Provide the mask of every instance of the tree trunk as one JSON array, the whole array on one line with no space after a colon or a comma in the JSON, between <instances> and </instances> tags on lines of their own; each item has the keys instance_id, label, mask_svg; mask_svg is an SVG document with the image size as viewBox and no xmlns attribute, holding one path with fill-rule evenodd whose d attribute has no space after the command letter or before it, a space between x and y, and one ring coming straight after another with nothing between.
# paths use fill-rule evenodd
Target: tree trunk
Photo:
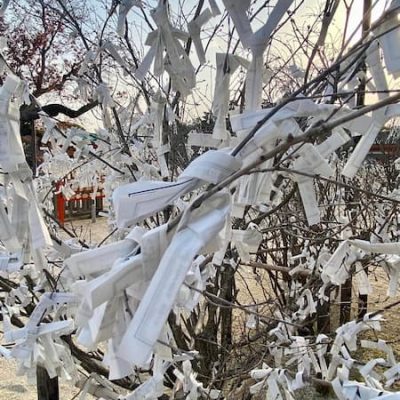
<instances>
[{"instance_id":1,"label":"tree trunk","mask_svg":"<svg viewBox=\"0 0 400 400\"><path fill-rule=\"evenodd\" d=\"M371 21L371 12L372 0L364 0L363 5L363 14L362 33L365 34L370 29ZM367 311L368 297L368 293L363 295L359 295L358 302L358 318L362 318L366 315ZM358 102L357 106L363 106L365 103L365 97L366 81L365 77L363 77L360 84L359 89L360 93L359 94ZM368 267L365 267L365 271L368 276ZM366 73L366 67L364 63L363 69Z\"/></svg>"},{"instance_id":2,"label":"tree trunk","mask_svg":"<svg viewBox=\"0 0 400 400\"><path fill-rule=\"evenodd\" d=\"M38 400L59 400L59 390L58 377L50 378L48 374L46 369L39 366L37 366L36 376L37 378L37 390Z\"/></svg>"}]
</instances>

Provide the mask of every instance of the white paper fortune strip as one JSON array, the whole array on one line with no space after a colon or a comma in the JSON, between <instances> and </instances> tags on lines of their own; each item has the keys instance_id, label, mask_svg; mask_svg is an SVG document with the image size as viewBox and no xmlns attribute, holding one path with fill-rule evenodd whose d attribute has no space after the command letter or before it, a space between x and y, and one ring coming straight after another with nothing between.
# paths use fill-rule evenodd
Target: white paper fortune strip
<instances>
[{"instance_id":1,"label":"white paper fortune strip","mask_svg":"<svg viewBox=\"0 0 400 400\"><path fill-rule=\"evenodd\" d=\"M400 269L399 257L400 251L400 243L396 242L378 243L373 243L363 240L354 239L352 240L346 240L341 243L328 261L323 265L322 278L324 282L330 282L336 285L343 284L350 274L350 268L352 263L363 258L364 253L371 253L386 254L383 263L387 268L390 279L388 294L393 297L396 294ZM367 277L363 275L363 268L356 263L356 267L360 274L359 281L359 289L365 293L370 293L370 286Z\"/></svg>"},{"instance_id":2,"label":"white paper fortune strip","mask_svg":"<svg viewBox=\"0 0 400 400\"><path fill-rule=\"evenodd\" d=\"M275 29L282 18L293 2L295 0L279 0L273 8L267 20L266 24L256 31L251 39L251 48L254 54L257 55L263 54L273 30Z\"/></svg>"},{"instance_id":3,"label":"white paper fortune strip","mask_svg":"<svg viewBox=\"0 0 400 400\"><path fill-rule=\"evenodd\" d=\"M80 253L74 254L64 262L74 277L77 278L81 276L96 276L101 273L102 273L111 268L112 265L118 258L126 256L132 252L137 246L136 242L127 238L127 239L86 251Z\"/></svg>"},{"instance_id":4,"label":"white paper fortune strip","mask_svg":"<svg viewBox=\"0 0 400 400\"><path fill-rule=\"evenodd\" d=\"M212 12L207 8L195 19L188 23L188 30L194 44L196 51L200 64L204 64L206 62L204 49L200 35L201 30L202 26L206 24L213 16Z\"/></svg>"},{"instance_id":5,"label":"white paper fortune strip","mask_svg":"<svg viewBox=\"0 0 400 400\"><path fill-rule=\"evenodd\" d=\"M181 93L182 96L187 96L195 86L196 82L195 70L185 50L178 40L186 40L188 36L186 33L173 28L170 22L168 12L168 2L163 1L159 1L158 5L151 13L153 19L157 25L157 29L149 34L145 44L151 46L138 69L136 70L135 75L139 80L143 80L154 60L154 76L160 76L166 70L170 76L173 88ZM164 59L164 50L166 51L167 55Z\"/></svg>"},{"instance_id":6,"label":"white paper fortune strip","mask_svg":"<svg viewBox=\"0 0 400 400\"><path fill-rule=\"evenodd\" d=\"M355 264L356 268L355 278L357 283L358 289L360 295L364 295L371 294L373 290L372 291L372 287L369 282L368 277L361 263L360 262L356 262Z\"/></svg>"},{"instance_id":7,"label":"white paper fortune strip","mask_svg":"<svg viewBox=\"0 0 400 400\"><path fill-rule=\"evenodd\" d=\"M246 80L245 95L246 103L245 101L246 110L251 110L253 111L261 108L262 97L263 81L263 76L264 62L263 57L261 52L261 55L253 55L251 62L247 71Z\"/></svg>"},{"instance_id":8,"label":"white paper fortune strip","mask_svg":"<svg viewBox=\"0 0 400 400\"><path fill-rule=\"evenodd\" d=\"M383 93L388 90L388 86L386 77L383 68L380 57L378 41L374 41L369 47L367 51L366 63L372 76L376 90L381 92L377 94L379 99L381 100L388 96L388 93Z\"/></svg>"},{"instance_id":9,"label":"white paper fortune strip","mask_svg":"<svg viewBox=\"0 0 400 400\"><path fill-rule=\"evenodd\" d=\"M199 147L218 148L221 143L221 140L213 138L211 134L201 133L202 132L191 131L188 136L188 145L192 147Z\"/></svg>"},{"instance_id":10,"label":"white paper fortune strip","mask_svg":"<svg viewBox=\"0 0 400 400\"><path fill-rule=\"evenodd\" d=\"M355 239L353 240L349 240L349 243L358 248L366 252L374 253L391 254L395 254L400 255L400 242L378 243L373 243L363 240Z\"/></svg>"},{"instance_id":11,"label":"white paper fortune strip","mask_svg":"<svg viewBox=\"0 0 400 400\"><path fill-rule=\"evenodd\" d=\"M317 149L323 158L326 158L339 148L350 140L350 138L344 130L343 128L336 128L333 132L331 136L330 136L324 141L316 146Z\"/></svg>"},{"instance_id":12,"label":"white paper fortune strip","mask_svg":"<svg viewBox=\"0 0 400 400\"><path fill-rule=\"evenodd\" d=\"M216 53L216 64L217 70L215 82L214 99L213 97L212 109L213 113L216 117L215 126L214 124L212 138L225 141L229 139L230 135L226 128L226 119L229 108L230 86L230 80L232 75L242 62L240 57L224 53Z\"/></svg>"},{"instance_id":13,"label":"white paper fortune strip","mask_svg":"<svg viewBox=\"0 0 400 400\"><path fill-rule=\"evenodd\" d=\"M385 107L372 112L370 125L353 151L346 164L342 172L343 175L349 178L353 178L357 172L368 153L377 136L384 125L388 118L386 114L387 108ZM388 86L381 62L380 62L378 42L374 41L370 46L367 53L366 62L373 78L376 89L383 92L377 94L381 101L388 96Z\"/></svg>"},{"instance_id":14,"label":"white paper fortune strip","mask_svg":"<svg viewBox=\"0 0 400 400\"><path fill-rule=\"evenodd\" d=\"M323 176L332 176L334 172L325 159L321 156L316 147L308 143L306 143L300 150L301 156L294 162L293 167L294 171L305 172L315 174L320 174ZM300 175L298 175L293 177L298 184L298 185L307 219L309 225L313 225L320 222L320 214L317 200L312 178Z\"/></svg>"},{"instance_id":15,"label":"white paper fortune strip","mask_svg":"<svg viewBox=\"0 0 400 400\"><path fill-rule=\"evenodd\" d=\"M221 14L221 12L216 2L216 0L209 0L209 4L211 8L213 16L217 16L217 15Z\"/></svg>"},{"instance_id":16,"label":"white paper fortune strip","mask_svg":"<svg viewBox=\"0 0 400 400\"><path fill-rule=\"evenodd\" d=\"M251 0L238 1L234 0L223 0L224 5L233 21L241 42L244 47L249 48L251 45L251 40L253 33L249 19L246 14L251 2Z\"/></svg>"},{"instance_id":17,"label":"white paper fortune strip","mask_svg":"<svg viewBox=\"0 0 400 400\"><path fill-rule=\"evenodd\" d=\"M133 6L141 7L141 1L139 0L121 0L119 6L119 10L117 26L117 32L119 36L123 37L125 33L125 23L127 15L130 10Z\"/></svg>"},{"instance_id":18,"label":"white paper fortune strip","mask_svg":"<svg viewBox=\"0 0 400 400\"><path fill-rule=\"evenodd\" d=\"M271 33L277 26L279 22L294 0L279 0L272 10L265 25L261 27L258 31L253 34L251 27L249 32L243 35L239 35L243 45L251 48L252 54L252 59L246 75L246 85L245 98L246 110L254 111L261 107L264 69L263 54L269 41ZM242 26L248 29L251 23L244 12L239 17L236 12L231 13L231 7L228 11L235 23L235 27Z\"/></svg>"},{"instance_id":19,"label":"white paper fortune strip","mask_svg":"<svg viewBox=\"0 0 400 400\"><path fill-rule=\"evenodd\" d=\"M386 68L388 72L394 74L397 78L397 75L400 71L400 51L397 45L400 39L400 29L398 26L398 19L399 11L400 4L398 0L392 0L388 11L397 9L390 18L386 18L385 22L377 27L374 33L377 35L381 35L378 40L382 48L385 62Z\"/></svg>"},{"instance_id":20,"label":"white paper fortune strip","mask_svg":"<svg viewBox=\"0 0 400 400\"><path fill-rule=\"evenodd\" d=\"M241 161L223 151L218 151L210 150L197 158L184 170L176 182L150 181L140 181L117 188L113 194L113 200L116 216L117 225L121 227L132 225L173 203L178 198L204 182L215 184L219 182L240 168Z\"/></svg>"},{"instance_id":21,"label":"white paper fortune strip","mask_svg":"<svg viewBox=\"0 0 400 400\"><path fill-rule=\"evenodd\" d=\"M103 45L103 49L107 50L112 57L113 57L115 61L123 67L127 69L129 68L128 64L127 63L122 57L119 53L117 49L111 41L106 41Z\"/></svg>"},{"instance_id":22,"label":"white paper fortune strip","mask_svg":"<svg viewBox=\"0 0 400 400\"><path fill-rule=\"evenodd\" d=\"M372 115L373 122L372 122L367 131L362 137L349 158L343 169L342 174L343 175L349 178L353 178L356 174L361 165L368 153L378 134L382 128L384 124L385 120L384 116L385 110L381 108L380 110L374 111Z\"/></svg>"},{"instance_id":23,"label":"white paper fortune strip","mask_svg":"<svg viewBox=\"0 0 400 400\"><path fill-rule=\"evenodd\" d=\"M245 230L232 230L232 241L237 249L242 262L246 263L250 262L250 253L254 253L257 251L260 244L262 240L262 234L255 229L249 229Z\"/></svg>"},{"instance_id":24,"label":"white paper fortune strip","mask_svg":"<svg viewBox=\"0 0 400 400\"><path fill-rule=\"evenodd\" d=\"M122 340L118 352L118 356L137 365L144 365L149 361L153 348L166 321L180 287L183 282L194 257L209 241L213 239L224 226L230 207L230 197L226 194L219 194L206 201L197 209L184 215L180 225L169 246L164 254L159 266L137 310L129 327Z\"/></svg>"},{"instance_id":25,"label":"white paper fortune strip","mask_svg":"<svg viewBox=\"0 0 400 400\"><path fill-rule=\"evenodd\" d=\"M37 201L32 201L29 208L29 216L28 218L31 235L31 243L33 250L52 246L52 241L46 225L43 218L38 206ZM32 192L32 199L36 199Z\"/></svg>"},{"instance_id":26,"label":"white paper fortune strip","mask_svg":"<svg viewBox=\"0 0 400 400\"><path fill-rule=\"evenodd\" d=\"M0 232L0 241L5 245L8 250L12 252L16 251L21 247L16 236L14 228L10 221L4 205L0 199L0 223L1 227Z\"/></svg>"},{"instance_id":27,"label":"white paper fortune strip","mask_svg":"<svg viewBox=\"0 0 400 400\"><path fill-rule=\"evenodd\" d=\"M293 101L283 107L271 117L269 121L278 122L293 117L297 117L324 116L333 111L338 106L329 104L317 104L310 100L303 97L299 97L298 100ZM255 127L255 125L273 110L273 108L264 108L266 109L248 111L242 114L231 115L230 120L233 132L238 132L242 130L251 129Z\"/></svg>"},{"instance_id":28,"label":"white paper fortune strip","mask_svg":"<svg viewBox=\"0 0 400 400\"><path fill-rule=\"evenodd\" d=\"M25 158L19 128L19 109L17 104L11 102L11 98L17 90L20 84L20 80L16 77L12 75L8 75L3 85L0 89L0 164L4 172L9 172L16 171L18 164L25 163Z\"/></svg>"},{"instance_id":29,"label":"white paper fortune strip","mask_svg":"<svg viewBox=\"0 0 400 400\"><path fill-rule=\"evenodd\" d=\"M130 226L164 208L168 205L173 203L175 199L195 188L197 181L190 179L182 179L175 182L149 181L141 181L118 187L113 193L113 201L116 217L116 222L119 227L123 227Z\"/></svg>"},{"instance_id":30,"label":"white paper fortune strip","mask_svg":"<svg viewBox=\"0 0 400 400\"><path fill-rule=\"evenodd\" d=\"M323 282L328 281L334 284L339 285L344 283L348 277L350 272L350 268L347 262L347 258L350 252L350 245L347 241L343 241L338 247L330 258L323 267L322 276Z\"/></svg>"}]
</instances>

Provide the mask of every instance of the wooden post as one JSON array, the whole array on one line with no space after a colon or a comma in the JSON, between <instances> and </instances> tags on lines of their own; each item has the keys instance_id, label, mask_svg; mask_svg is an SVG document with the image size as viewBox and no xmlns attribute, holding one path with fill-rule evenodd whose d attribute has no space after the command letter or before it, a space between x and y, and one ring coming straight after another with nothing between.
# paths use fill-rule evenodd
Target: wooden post
<instances>
[{"instance_id":1,"label":"wooden post","mask_svg":"<svg viewBox=\"0 0 400 400\"><path fill-rule=\"evenodd\" d=\"M342 286L341 284L340 295L340 325L342 325L350 321L351 313L352 288L352 277L350 273L350 276Z\"/></svg>"},{"instance_id":2,"label":"wooden post","mask_svg":"<svg viewBox=\"0 0 400 400\"><path fill-rule=\"evenodd\" d=\"M96 221L96 216L97 212L96 207L96 199L94 196L94 198L90 200L91 206L91 219L92 223L95 223Z\"/></svg>"},{"instance_id":3,"label":"wooden post","mask_svg":"<svg viewBox=\"0 0 400 400\"><path fill-rule=\"evenodd\" d=\"M38 400L59 400L59 390L58 377L50 378L45 368L37 366L36 374L37 382L37 390Z\"/></svg>"},{"instance_id":4,"label":"wooden post","mask_svg":"<svg viewBox=\"0 0 400 400\"><path fill-rule=\"evenodd\" d=\"M56 215L59 222L63 227L65 220L65 211L66 213L65 206L65 200L63 195L61 192L55 195L56 211ZM64 181L58 181L55 185L55 187L57 192L59 191L61 186L66 182Z\"/></svg>"},{"instance_id":5,"label":"wooden post","mask_svg":"<svg viewBox=\"0 0 400 400\"><path fill-rule=\"evenodd\" d=\"M330 300L318 305L317 306L317 329L318 333L330 333L331 331L330 310Z\"/></svg>"}]
</instances>

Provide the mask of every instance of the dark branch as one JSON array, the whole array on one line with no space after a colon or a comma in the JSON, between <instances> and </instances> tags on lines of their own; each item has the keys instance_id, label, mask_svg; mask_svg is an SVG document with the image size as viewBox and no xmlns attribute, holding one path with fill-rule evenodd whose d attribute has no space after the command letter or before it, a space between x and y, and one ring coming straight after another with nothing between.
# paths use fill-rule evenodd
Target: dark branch
<instances>
[{"instance_id":1,"label":"dark branch","mask_svg":"<svg viewBox=\"0 0 400 400\"><path fill-rule=\"evenodd\" d=\"M39 116L40 111L45 113L51 117L55 117L60 114L63 114L71 118L76 118L87 112L91 110L99 104L97 100L83 106L76 110L71 109L63 105L59 104L49 104L41 107L22 106L20 110L20 118L22 122L27 122L39 119L40 115Z\"/></svg>"}]
</instances>

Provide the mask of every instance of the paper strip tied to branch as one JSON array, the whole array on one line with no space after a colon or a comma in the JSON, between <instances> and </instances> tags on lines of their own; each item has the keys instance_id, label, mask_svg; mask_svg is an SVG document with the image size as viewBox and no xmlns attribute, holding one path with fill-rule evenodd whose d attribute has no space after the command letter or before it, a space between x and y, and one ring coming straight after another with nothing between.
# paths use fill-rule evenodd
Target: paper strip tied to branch
<instances>
[{"instance_id":1,"label":"paper strip tied to branch","mask_svg":"<svg viewBox=\"0 0 400 400\"><path fill-rule=\"evenodd\" d=\"M247 11L250 5L250 0L243 1L227 0L223 0L224 4L229 14L233 21L241 42L245 48L250 48L252 52L252 59L246 77L246 88L245 97L247 110L257 110L261 105L262 86L264 64L263 61L263 54L266 48L272 33L285 13L289 8L294 0L279 0L272 10L265 24L257 31L253 33L249 17L247 15Z\"/></svg>"},{"instance_id":2,"label":"paper strip tied to branch","mask_svg":"<svg viewBox=\"0 0 400 400\"><path fill-rule=\"evenodd\" d=\"M118 50L111 41L110 42L109 40L105 42L102 47L105 50L107 50L114 60L124 68L127 69L129 69L129 65L127 64L126 60L123 59Z\"/></svg>"},{"instance_id":3,"label":"paper strip tied to branch","mask_svg":"<svg viewBox=\"0 0 400 400\"><path fill-rule=\"evenodd\" d=\"M250 254L255 253L258 249L262 240L262 234L255 229L249 229L247 230L232 230L232 242L234 243L242 262L246 263L250 262Z\"/></svg>"},{"instance_id":4,"label":"paper strip tied to branch","mask_svg":"<svg viewBox=\"0 0 400 400\"><path fill-rule=\"evenodd\" d=\"M122 241L102 246L98 248L85 251L75 254L66 259L65 264L75 279L83 276L88 277L95 277L104 272L109 270L115 261L119 258L129 255L137 246L137 241L135 240L143 234L144 229L138 228L134 228L135 232L129 235Z\"/></svg>"},{"instance_id":5,"label":"paper strip tied to branch","mask_svg":"<svg viewBox=\"0 0 400 400\"><path fill-rule=\"evenodd\" d=\"M133 6L141 7L143 5L142 4L141 0L121 0L119 4L119 10L117 26L117 34L122 38L125 34L125 23L127 15L130 10Z\"/></svg>"},{"instance_id":6,"label":"paper strip tied to branch","mask_svg":"<svg viewBox=\"0 0 400 400\"><path fill-rule=\"evenodd\" d=\"M353 178L361 166L376 138L386 122L390 118L387 114L387 107L382 108L372 112L371 117L372 120L366 131L350 156L342 172L343 175L349 178ZM367 51L366 63L368 66L375 84L376 90L381 91L378 96L381 101L389 95L387 92L388 86L380 59L378 43L375 41L370 46Z\"/></svg>"},{"instance_id":7,"label":"paper strip tied to branch","mask_svg":"<svg viewBox=\"0 0 400 400\"><path fill-rule=\"evenodd\" d=\"M74 324L72 320L56 321L49 323L41 323L41 320L54 308L61 305L66 304L73 308L77 303L76 299L73 295L62 293L45 293L40 299L24 328L17 329L13 329L11 323L10 315L3 309L3 316L4 336L6 341L16 343L11 352L12 356L19 360L21 370L28 372L33 369L38 365L45 367L52 378L58 375L62 376L68 379L77 379L77 371L70 351L66 344L62 342L59 336L71 334L74 329Z\"/></svg>"},{"instance_id":8,"label":"paper strip tied to branch","mask_svg":"<svg viewBox=\"0 0 400 400\"><path fill-rule=\"evenodd\" d=\"M318 104L309 99L299 96L299 97L290 102L276 112L272 116L269 120L275 123L281 122L289 118L304 117L315 117L322 118L328 115L338 107L336 105L328 104ZM242 114L231 115L230 120L233 132L238 132L242 130L246 130L254 128L256 124L273 111L275 107L267 108L260 110L249 110Z\"/></svg>"},{"instance_id":9,"label":"paper strip tied to branch","mask_svg":"<svg viewBox=\"0 0 400 400\"><path fill-rule=\"evenodd\" d=\"M80 301L80 306L75 316L75 320L78 326L78 342L89 349L94 349L99 342L108 340L108 350L103 361L110 367L110 379L120 379L132 373L132 363L128 362L119 356L118 351L120 344L139 302L142 298L148 285L152 278L168 245L174 231L167 232L167 225L165 224L143 234L143 229L136 227L132 230L125 240L109 246L106 252L99 252L102 248L86 251L72 258L75 263L68 263L74 273L85 272L86 280L77 281L73 288ZM100 261L101 269L91 267L96 257L102 259L107 258L108 262ZM87 269L83 270L80 264L87 255ZM167 357L166 352L159 349L154 349L160 356ZM171 342L168 338L163 342ZM140 253L137 252L140 244ZM128 242L133 242L130 247ZM92 272L97 269L97 274ZM120 257L117 257L119 251Z\"/></svg>"},{"instance_id":10,"label":"paper strip tied to branch","mask_svg":"<svg viewBox=\"0 0 400 400\"><path fill-rule=\"evenodd\" d=\"M213 16L217 16L217 15L221 14L221 12L217 4L216 0L208 0L210 7L212 11Z\"/></svg>"},{"instance_id":11,"label":"paper strip tied to branch","mask_svg":"<svg viewBox=\"0 0 400 400\"><path fill-rule=\"evenodd\" d=\"M238 1L234 0L223 0L224 5L233 21L241 42L243 46L247 48L251 46L251 38L253 33L249 19L247 16L247 11L250 5L251 0Z\"/></svg>"},{"instance_id":12,"label":"paper strip tied to branch","mask_svg":"<svg viewBox=\"0 0 400 400\"><path fill-rule=\"evenodd\" d=\"M322 278L325 283L329 282L335 285L340 285L344 283L349 276L351 271L351 265L355 262L361 260L369 253L383 254L384 258L381 264L386 267L390 280L388 290L388 295L392 296L396 295L400 271L400 242L374 243L364 240L354 239L352 240L346 240L341 243L327 262L323 265ZM359 280L360 289L365 293L370 293L371 289L367 278L363 272L363 266L356 264L356 269L360 272L362 276Z\"/></svg>"},{"instance_id":13,"label":"paper strip tied to branch","mask_svg":"<svg viewBox=\"0 0 400 400\"><path fill-rule=\"evenodd\" d=\"M17 171L18 165L25 162L25 155L23 149L19 127L19 104L11 102L12 97L17 91L20 86L21 81L16 76L8 75L3 85L0 89L0 164L4 172L8 172Z\"/></svg>"},{"instance_id":14,"label":"paper strip tied to branch","mask_svg":"<svg viewBox=\"0 0 400 400\"><path fill-rule=\"evenodd\" d=\"M221 193L212 197L204 202L199 208L193 211L187 211L184 215L171 242L163 256L155 274L141 301L130 325L121 342L118 353L119 357L138 365L144 365L149 361L155 344L167 319L180 287L183 282L194 257L211 241L212 241L225 224L225 221L229 214L231 200L229 195Z\"/></svg>"},{"instance_id":15,"label":"paper strip tied to branch","mask_svg":"<svg viewBox=\"0 0 400 400\"><path fill-rule=\"evenodd\" d=\"M171 204L177 199L205 182L208 183L216 184L240 168L241 161L223 151L218 151L210 150L197 158L183 171L176 182L152 181L140 181L117 188L113 194L113 200L116 216L117 225L121 227L133 225L138 222Z\"/></svg>"},{"instance_id":16,"label":"paper strip tied to branch","mask_svg":"<svg viewBox=\"0 0 400 400\"><path fill-rule=\"evenodd\" d=\"M197 17L188 23L188 30L194 44L196 51L200 64L204 64L206 61L205 57L205 53L200 35L201 30L202 26L206 24L213 16L212 12L207 8Z\"/></svg>"},{"instance_id":17,"label":"paper strip tied to branch","mask_svg":"<svg viewBox=\"0 0 400 400\"><path fill-rule=\"evenodd\" d=\"M211 134L194 131L190 131L192 132L189 132L187 144L192 147L198 147L217 148L221 145L221 140L213 138Z\"/></svg>"},{"instance_id":18,"label":"paper strip tied to branch","mask_svg":"<svg viewBox=\"0 0 400 400\"><path fill-rule=\"evenodd\" d=\"M212 109L213 113L216 117L215 125L214 125L212 137L219 140L226 141L230 138L230 135L226 128L226 119L229 109L230 87L230 80L232 75L240 65L247 65L247 61L237 56L223 53L216 53L216 64L217 70L215 82L214 99L213 97Z\"/></svg>"},{"instance_id":19,"label":"paper strip tied to branch","mask_svg":"<svg viewBox=\"0 0 400 400\"><path fill-rule=\"evenodd\" d=\"M7 175L6 187L10 186L12 195L10 203L0 205L0 218L3 224L0 235L11 252L24 248L24 259L30 260L31 251L38 256L42 248L52 244L47 228L45 224L36 198L34 186L32 180L32 173L26 162L21 140L19 118L19 108L21 101L21 82L17 77L9 75L0 90L0 166ZM30 224L25 224L27 219Z\"/></svg>"},{"instance_id":20,"label":"paper strip tied to branch","mask_svg":"<svg viewBox=\"0 0 400 400\"><path fill-rule=\"evenodd\" d=\"M380 36L378 40L383 51L384 58L387 71L392 74L397 78L400 71L400 51L397 44L400 42L400 35L399 20L398 20L400 4L398 0L392 0L388 11L394 10L390 18L386 18L385 22L381 24L375 29L374 34Z\"/></svg>"},{"instance_id":21,"label":"paper strip tied to branch","mask_svg":"<svg viewBox=\"0 0 400 400\"><path fill-rule=\"evenodd\" d=\"M185 33L173 28L170 22L168 12L168 1L160 0L157 7L151 13L153 19L157 25L157 29L149 34L145 43L151 46L138 69L136 70L135 75L139 80L143 80L154 60L154 75L158 77L166 70L170 76L172 84L175 90L180 92L182 96L187 96L195 86L196 80L194 67L179 40L186 40L189 36ZM167 53L164 59L164 49Z\"/></svg>"},{"instance_id":22,"label":"paper strip tied to branch","mask_svg":"<svg viewBox=\"0 0 400 400\"><path fill-rule=\"evenodd\" d=\"M293 170L313 174L319 174L323 176L332 176L334 172L327 161L323 158L316 147L308 143L307 143L299 149L300 156L293 164ZM294 174L293 179L297 182L302 200L303 205L309 226L320 223L320 213L312 178L299 174Z\"/></svg>"},{"instance_id":23,"label":"paper strip tied to branch","mask_svg":"<svg viewBox=\"0 0 400 400\"><path fill-rule=\"evenodd\" d=\"M10 221L4 205L0 199L0 222L1 226L0 233L0 240L6 247L10 252L15 252L21 248L21 246L16 236L16 233L14 228Z\"/></svg>"},{"instance_id":24,"label":"paper strip tied to branch","mask_svg":"<svg viewBox=\"0 0 400 400\"><path fill-rule=\"evenodd\" d=\"M385 391L380 388L375 388L367 386L365 384L355 381L346 380L342 382L337 377L332 383L332 387L336 395L339 400L349 400L347 399L356 400L396 400L398 395L397 393L392 393Z\"/></svg>"}]
</instances>

